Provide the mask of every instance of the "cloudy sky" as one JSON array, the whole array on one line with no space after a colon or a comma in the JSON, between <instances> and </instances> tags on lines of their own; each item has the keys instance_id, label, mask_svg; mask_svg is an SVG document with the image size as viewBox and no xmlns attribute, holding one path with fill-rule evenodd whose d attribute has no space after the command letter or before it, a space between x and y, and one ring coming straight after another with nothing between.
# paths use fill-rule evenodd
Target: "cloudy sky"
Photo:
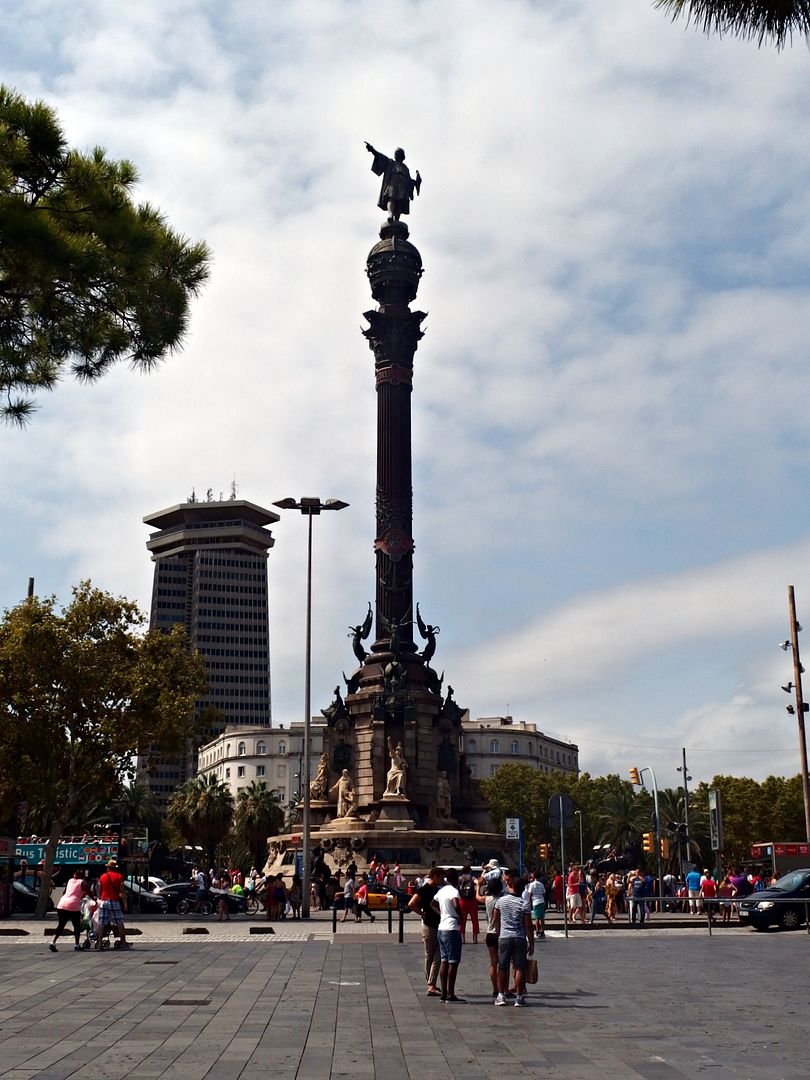
<instances>
[{"instance_id":1,"label":"cloudy sky","mask_svg":"<svg viewBox=\"0 0 810 1080\"><path fill-rule=\"evenodd\" d=\"M382 219L364 139L390 154L400 144L425 181L409 225L426 267L417 306L430 313L416 359L414 398L415 576L422 613L441 628L436 663L474 716L510 714L579 744L581 767L597 773L652 763L662 784L675 784L682 745L695 781L723 772L754 776L798 772L798 738L780 684L791 678L790 657L775 647L788 633L787 584L796 584L799 614L810 625L810 511L806 498L810 425L810 141L807 130L810 53L802 41L781 53L671 24L645 0L387 0L96 2L92 0L4 2L0 80L56 107L71 144L134 160L141 176L137 197L158 204L179 231L210 243L213 277L196 305L186 348L148 377L121 368L90 389L67 382L45 397L28 430L0 429L4 525L0 556L0 606L14 606L34 575L38 592L66 597L81 577L149 605L152 571L143 516L210 488L266 505L291 494L342 498L352 509L316 521L313 703L324 706L352 657L346 627L360 620L373 593L375 402L372 355L360 332L370 299L364 264ZM273 706L276 723L300 718L303 692L305 519L288 513L277 525L270 564Z\"/></svg>"}]
</instances>

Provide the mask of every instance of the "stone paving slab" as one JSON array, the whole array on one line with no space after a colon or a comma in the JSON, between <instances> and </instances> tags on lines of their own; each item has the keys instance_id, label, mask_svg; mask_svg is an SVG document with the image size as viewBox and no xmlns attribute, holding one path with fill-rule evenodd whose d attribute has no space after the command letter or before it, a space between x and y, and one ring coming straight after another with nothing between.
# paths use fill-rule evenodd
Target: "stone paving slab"
<instances>
[{"instance_id":1,"label":"stone paving slab","mask_svg":"<svg viewBox=\"0 0 810 1080\"><path fill-rule=\"evenodd\" d=\"M810 1074L810 941L805 933L754 934L739 930L710 937L697 930L580 933L568 939L556 934L537 944L541 976L525 1010L492 1007L484 946L464 949L457 990L467 1001L453 1006L425 996L420 943L411 936L402 946L375 925L351 934L307 933L305 941L273 937L155 941L146 933L129 952L77 953L68 947L53 955L40 936L0 945L0 1076L5 1080L121 1080L125 1077L227 1080L266 1074L277 1080L456 1078L469 1080L553 1078L557 1080L679 1080L724 1074L745 1080L805 1080Z\"/></svg>"}]
</instances>

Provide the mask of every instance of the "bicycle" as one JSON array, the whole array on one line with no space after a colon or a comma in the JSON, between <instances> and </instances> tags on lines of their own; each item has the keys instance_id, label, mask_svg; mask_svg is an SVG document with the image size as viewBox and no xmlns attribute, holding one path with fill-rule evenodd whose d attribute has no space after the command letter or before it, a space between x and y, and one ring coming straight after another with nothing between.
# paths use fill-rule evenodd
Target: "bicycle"
<instances>
[{"instance_id":1,"label":"bicycle","mask_svg":"<svg viewBox=\"0 0 810 1080\"><path fill-rule=\"evenodd\" d=\"M178 902L177 907L177 911L178 915L183 916L191 914L201 914L205 916L210 915L213 909L212 903L208 899L197 900L193 898L186 897Z\"/></svg>"}]
</instances>

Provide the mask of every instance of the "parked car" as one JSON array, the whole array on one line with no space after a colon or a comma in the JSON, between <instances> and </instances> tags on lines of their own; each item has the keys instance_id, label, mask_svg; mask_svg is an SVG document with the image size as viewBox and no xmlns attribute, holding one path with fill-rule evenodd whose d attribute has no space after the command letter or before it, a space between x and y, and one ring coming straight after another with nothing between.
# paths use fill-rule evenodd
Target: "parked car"
<instances>
[{"instance_id":1,"label":"parked car","mask_svg":"<svg viewBox=\"0 0 810 1080\"><path fill-rule=\"evenodd\" d=\"M165 914L168 910L168 905L166 899L157 893L152 893L129 877L124 882L124 887L126 894L128 910L132 912L139 912L145 914Z\"/></svg>"},{"instance_id":2,"label":"parked car","mask_svg":"<svg viewBox=\"0 0 810 1080\"><path fill-rule=\"evenodd\" d=\"M154 892L158 890L167 887L168 883L163 878L155 876L149 876L147 879L147 887L150 892Z\"/></svg>"},{"instance_id":3,"label":"parked car","mask_svg":"<svg viewBox=\"0 0 810 1080\"><path fill-rule=\"evenodd\" d=\"M189 893L191 887L188 882L175 882L164 886L157 889L155 894L163 897L166 901L169 913L176 913L177 909L178 903L185 900Z\"/></svg>"},{"instance_id":4,"label":"parked car","mask_svg":"<svg viewBox=\"0 0 810 1080\"><path fill-rule=\"evenodd\" d=\"M777 880L775 885L745 897L739 901L740 920L758 930L764 930L770 926L777 926L787 929L794 929L806 922L808 909L810 905L810 868L792 871Z\"/></svg>"},{"instance_id":5,"label":"parked car","mask_svg":"<svg viewBox=\"0 0 810 1080\"><path fill-rule=\"evenodd\" d=\"M28 914L33 914L36 908L39 896L39 891L17 880L13 881L12 907L12 911ZM46 910L50 911L54 910L54 905L49 896Z\"/></svg>"},{"instance_id":6,"label":"parked car","mask_svg":"<svg viewBox=\"0 0 810 1080\"><path fill-rule=\"evenodd\" d=\"M189 883L178 882L166 886L157 890L154 895L164 898L168 906L168 910L183 915L195 912L196 898L196 892ZM220 897L225 896L229 914L245 913L246 909L246 897L224 890L209 889L201 903L201 914L207 914L216 911Z\"/></svg>"}]
</instances>

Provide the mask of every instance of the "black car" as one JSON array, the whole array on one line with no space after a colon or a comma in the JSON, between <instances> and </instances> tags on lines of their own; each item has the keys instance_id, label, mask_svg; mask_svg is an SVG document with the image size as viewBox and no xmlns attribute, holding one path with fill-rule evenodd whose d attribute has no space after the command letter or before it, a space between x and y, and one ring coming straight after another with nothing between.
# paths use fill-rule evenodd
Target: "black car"
<instances>
[{"instance_id":1,"label":"black car","mask_svg":"<svg viewBox=\"0 0 810 1080\"><path fill-rule=\"evenodd\" d=\"M764 930L770 926L777 926L787 929L794 929L806 922L808 909L810 905L810 868L792 871L777 880L776 884L766 889L752 894L739 901L740 920L758 930Z\"/></svg>"},{"instance_id":2,"label":"black car","mask_svg":"<svg viewBox=\"0 0 810 1080\"><path fill-rule=\"evenodd\" d=\"M154 891L153 895L160 895L166 900L169 913L176 913L178 903L186 899L192 886L187 882L175 882L158 889Z\"/></svg>"},{"instance_id":3,"label":"black car","mask_svg":"<svg viewBox=\"0 0 810 1080\"><path fill-rule=\"evenodd\" d=\"M167 901L169 911L177 914L179 905L181 914L188 914L187 905L193 910L196 900L196 889L188 882L176 882L157 890L152 895L162 897ZM229 914L244 913L246 909L246 902L245 897L224 890L208 889L203 902L203 913L209 913L216 910L220 897L225 896Z\"/></svg>"},{"instance_id":4,"label":"black car","mask_svg":"<svg viewBox=\"0 0 810 1080\"><path fill-rule=\"evenodd\" d=\"M166 899L158 894L150 892L138 883L130 879L124 880L128 911L144 914L166 914L168 907Z\"/></svg>"},{"instance_id":5,"label":"black car","mask_svg":"<svg viewBox=\"0 0 810 1080\"><path fill-rule=\"evenodd\" d=\"M39 891L26 884L16 880L13 882L12 905L12 911L20 913L31 914L35 913L39 897ZM50 911L54 910L54 905L49 896L48 900L46 910Z\"/></svg>"}]
</instances>

